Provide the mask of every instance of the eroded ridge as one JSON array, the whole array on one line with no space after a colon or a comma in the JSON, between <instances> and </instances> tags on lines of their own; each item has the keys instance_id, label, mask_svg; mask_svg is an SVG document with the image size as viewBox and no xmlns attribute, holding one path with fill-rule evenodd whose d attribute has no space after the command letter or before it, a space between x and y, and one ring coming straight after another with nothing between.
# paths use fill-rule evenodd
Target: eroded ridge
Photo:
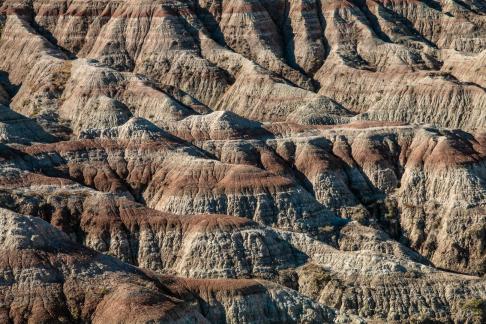
<instances>
[{"instance_id":1,"label":"eroded ridge","mask_svg":"<svg viewBox=\"0 0 486 324\"><path fill-rule=\"evenodd\" d=\"M486 321L486 5L480 0L351 0L347 1L301 0L100 0L5 0L0 2L0 258L0 322L11 323L367 323L482 323Z\"/></svg>"}]
</instances>

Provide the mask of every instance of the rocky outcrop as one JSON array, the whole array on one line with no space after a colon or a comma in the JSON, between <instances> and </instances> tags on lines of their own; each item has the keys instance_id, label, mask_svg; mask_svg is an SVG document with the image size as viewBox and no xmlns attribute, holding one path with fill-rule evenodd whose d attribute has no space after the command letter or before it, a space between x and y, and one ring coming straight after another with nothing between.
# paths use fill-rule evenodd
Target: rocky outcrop
<instances>
[{"instance_id":1,"label":"rocky outcrop","mask_svg":"<svg viewBox=\"0 0 486 324\"><path fill-rule=\"evenodd\" d=\"M416 248L417 243L425 249L420 252L441 267L461 272L483 273L484 253L482 247L482 230L485 226L482 211L484 200L483 177L484 151L483 134L472 135L461 132L407 126L363 124L351 124L344 127L324 128L319 131L312 128L298 128L297 130L281 125L267 129L275 136L266 136L261 140L252 139L235 141L208 140L198 145L224 162L248 164L261 167L274 173L287 177L300 184L323 205L342 217L350 218L369 225L378 222L394 237L403 239ZM460 216L468 219L468 229L459 229L464 219L459 222ZM479 256L472 265L466 256L472 254ZM444 246L448 252L441 253L436 244ZM424 245L422 241L425 237L435 243ZM434 213L439 210L441 217Z\"/></svg>"},{"instance_id":2,"label":"rocky outcrop","mask_svg":"<svg viewBox=\"0 0 486 324\"><path fill-rule=\"evenodd\" d=\"M108 318L111 307L117 306L117 316L137 322L143 322L149 320L189 320L203 317L194 310L167 294L154 282L149 280L140 270L72 243L65 235L40 219L19 215L2 209L0 220L2 224L1 243L2 262L1 267L6 279L1 294L4 307L1 317L5 321L62 321L91 320L96 323ZM133 309L144 310L141 312L132 312ZM44 304L43 300L50 301Z\"/></svg>"},{"instance_id":3,"label":"rocky outcrop","mask_svg":"<svg viewBox=\"0 0 486 324\"><path fill-rule=\"evenodd\" d=\"M3 33L5 62L3 69L8 72L13 83L20 84L38 60L47 56L62 58L74 56L95 59L117 70L144 75L162 86L177 88L194 100L213 110L230 110L240 115L261 121L282 121L286 119L301 123L341 123L350 115L346 109L362 114L366 119L435 123L440 126L473 129L483 128L484 95L480 73L484 46L484 6L464 2L384 1L350 1L346 2L282 1L146 1L99 1L95 3L11 0L3 2L2 11L7 17ZM18 43L29 50L19 56L26 64L12 64L12 54ZM102 107L103 115L110 113L109 103L93 98L89 104ZM449 115L458 108L464 119ZM107 126L119 117L106 117ZM88 82L85 78L77 79L82 87ZM454 69L463 65L472 66L466 69Z\"/></svg>"},{"instance_id":4,"label":"rocky outcrop","mask_svg":"<svg viewBox=\"0 0 486 324\"><path fill-rule=\"evenodd\" d=\"M6 106L0 104L0 143L21 143L23 144L35 142L53 142L56 138L45 131L34 121L13 111Z\"/></svg>"},{"instance_id":5,"label":"rocky outcrop","mask_svg":"<svg viewBox=\"0 0 486 324\"><path fill-rule=\"evenodd\" d=\"M48 182L49 178L36 177L31 174L24 174L22 183L15 183L23 188L15 190L13 195L2 191L3 206L24 213L43 218L66 233L74 240L96 250L113 256L123 261L162 273L197 278L249 278L253 277L271 279L277 275L279 270L298 266L306 260L306 256L296 250L272 231L244 218L221 215L187 215L181 216L156 211L126 199L108 194L102 194L60 179ZM9 185L4 181L4 188ZM28 189L35 186L36 190Z\"/></svg>"},{"instance_id":6,"label":"rocky outcrop","mask_svg":"<svg viewBox=\"0 0 486 324\"><path fill-rule=\"evenodd\" d=\"M224 321L229 323L251 322L255 315L254 308L249 305L256 299L265 315L262 321L313 322L331 321L336 313L293 291L268 282L249 280L209 280L201 281L157 276L75 244L66 235L40 219L21 215L2 209L0 215L2 230L0 237L0 252L3 256L1 270L6 276L1 291L4 308L1 315L4 321L89 321L95 323L115 320L141 323L149 321L186 323L195 321L200 322ZM264 311L267 307L273 310L269 313ZM198 299L205 302L196 303Z\"/></svg>"},{"instance_id":7,"label":"rocky outcrop","mask_svg":"<svg viewBox=\"0 0 486 324\"><path fill-rule=\"evenodd\" d=\"M486 83L484 70L486 65L486 51L482 51L481 53L473 54L466 54L455 51L445 52L444 64L442 67L442 71L450 73L457 79L475 84L485 89Z\"/></svg>"},{"instance_id":8,"label":"rocky outcrop","mask_svg":"<svg viewBox=\"0 0 486 324\"><path fill-rule=\"evenodd\" d=\"M40 170L48 175L68 178L101 191L121 194L140 201L157 210L179 214L220 213L247 217L263 224L306 232L315 235L326 225L339 226L340 222L336 215L357 220L365 224L379 224L395 238L402 238L435 264L456 271L483 274L484 255L481 229L485 227L481 213L484 197L481 185L484 154L483 135L472 136L464 133L405 126L384 126L363 128L358 124L352 124L347 127L323 129L318 134L311 128L312 137L304 137L306 129L301 129L298 136L283 137L282 133L236 118L229 118L230 123L209 124L218 126L215 132L198 123L197 134L181 125L180 134L197 143L202 150L183 142L151 125L136 119L121 127L101 132L84 133L90 140L85 139L63 144L39 145L5 152L5 165L22 166L31 170ZM468 217L469 231L460 230L460 222L454 220L459 217ZM253 138L225 141L225 135L228 139L253 133ZM435 215L440 209L442 216L439 221Z\"/></svg>"},{"instance_id":9,"label":"rocky outcrop","mask_svg":"<svg viewBox=\"0 0 486 324\"><path fill-rule=\"evenodd\" d=\"M438 266L464 272L465 267L469 267L471 272L484 273L484 247L477 238L484 236L485 224L484 212L485 192L482 183L484 183L484 158L485 154L484 145L484 134L474 137L463 137L461 133L442 135L434 133L424 132L409 147L415 151L407 163L400 189L397 193L401 215L401 222L405 232L405 236L410 240L413 247L425 254ZM417 140L424 137L429 137L427 144L423 143L417 146ZM453 240L447 239L455 233L461 233L461 238L457 237ZM467 255L479 255L479 258L473 261ZM464 225L462 217L467 217L469 225ZM420 192L415 191L416 185L423 186ZM443 219L440 215L448 214L448 219ZM464 253L465 248L470 253Z\"/></svg>"},{"instance_id":10,"label":"rocky outcrop","mask_svg":"<svg viewBox=\"0 0 486 324\"><path fill-rule=\"evenodd\" d=\"M358 119L385 120L395 120L414 123L430 123L436 125L441 125L452 128L460 128L472 130L484 130L484 98L486 94L483 88L473 84L465 83L455 80L453 76L446 74L429 74L415 81L413 86L394 84L395 89L371 105L367 111L359 115Z\"/></svg>"},{"instance_id":11,"label":"rocky outcrop","mask_svg":"<svg viewBox=\"0 0 486 324\"><path fill-rule=\"evenodd\" d=\"M426 320L447 321L455 321L467 320L480 321L482 317L467 308L465 300L484 300L484 279L440 272L424 265L408 261L400 257L392 259L381 253L364 249L359 252L338 252L332 248L316 242L311 243L304 236L287 234L287 239L294 245L309 255L309 263L297 269L299 291L323 303L344 311L350 312L372 320L379 320L398 323L411 320L420 321ZM461 320L453 314L460 314L464 316Z\"/></svg>"},{"instance_id":12,"label":"rocky outcrop","mask_svg":"<svg viewBox=\"0 0 486 324\"><path fill-rule=\"evenodd\" d=\"M140 139L120 140L110 138L91 140L83 140L22 148L18 148L19 152L5 151L6 165L24 165L31 170L42 170L51 176L59 176L74 180L101 191L122 194L136 199L155 209L179 214L210 213L219 213L247 217L267 225L306 231L314 231L319 227L339 221L335 215L317 202L303 187L289 179L251 165L235 165L221 162L206 157L203 152L194 147L168 137L157 141L144 141Z\"/></svg>"},{"instance_id":13,"label":"rocky outcrop","mask_svg":"<svg viewBox=\"0 0 486 324\"><path fill-rule=\"evenodd\" d=\"M313 323L414 322L485 323L486 223L486 110L485 101L486 6L479 0L354 0L343 1L285 0L99 0L0 0L0 255L0 305L0 322L38 322Z\"/></svg>"},{"instance_id":14,"label":"rocky outcrop","mask_svg":"<svg viewBox=\"0 0 486 324\"><path fill-rule=\"evenodd\" d=\"M19 212L44 218L70 235L74 240L127 262L163 273L201 278L263 278L281 282L325 304L362 317L399 320L411 315L439 320L449 320L456 316L473 316L460 306L467 301L481 299L482 280L472 277L455 277L438 271L430 265L472 274L484 274L483 230L481 172L485 153L483 136L430 128L368 123L358 123L334 127L297 126L283 124L268 126L251 122L231 114L222 114L222 118L190 117L181 121L180 135L196 143L197 148L139 118L115 128L82 132L80 140L63 143L5 147L2 154L2 206ZM329 270L337 277L344 269L358 269L367 278L357 282L348 272L341 279L343 296L349 296L349 289L373 289L371 279L390 271L402 273L403 267L414 274L406 283L399 273L397 279L382 287L385 291L399 282L408 287L396 300L411 300L403 312L393 313L391 309L362 304L339 304L325 293L306 288L307 275L304 271L297 287L290 280L315 263L326 269L338 259L342 261ZM415 312L413 304L425 305L411 297L416 291L417 277L425 276L422 286L435 291L432 296L438 296L454 285L471 287L454 300L446 299L430 313L423 311ZM304 232L309 236L283 235L265 226ZM354 223L346 225L334 215L354 219L378 229L372 230ZM253 219L256 223L240 218L214 215L188 216L190 213L224 213ZM383 305L390 294L373 295L374 305ZM392 239L399 239L418 251L420 255ZM362 261L346 261L346 253ZM160 211L152 210L132 200L137 200ZM468 230L461 227L467 218ZM377 255L384 261L376 265ZM267 210L260 206L271 202Z\"/></svg>"},{"instance_id":15,"label":"rocky outcrop","mask_svg":"<svg viewBox=\"0 0 486 324\"><path fill-rule=\"evenodd\" d=\"M341 251L305 235L288 232L275 232L244 219L219 215L179 216L157 212L123 198L100 194L95 191L81 188L64 180L29 176L23 178L22 184L17 182L16 194L10 197L8 208L21 210L40 217L53 217L49 220L77 240L100 251L137 265L162 273L189 275L193 277L265 277L288 285L323 304L338 308L343 314L358 314L363 317L394 321L412 317L418 319L449 320L455 316L459 318L472 318L476 315L464 305L467 301L484 299L484 279L445 273L429 266L423 258L378 231L367 228L354 222L340 230L339 245ZM265 302L293 303L297 300L308 303L303 297L289 290L274 292L265 282L263 287L253 281L214 281L200 281L205 290L200 290L199 281L192 280L189 285L208 303L203 309L215 309L204 313L206 317L214 321L226 315L230 323L229 314L235 311L233 298L237 298L244 305L254 299L264 298ZM234 286L253 287L242 296L235 292L228 295L227 289ZM296 321L296 313L286 315L279 310L270 317L291 316L289 321ZM393 295L388 291L397 284L404 288ZM429 310L430 298L443 297ZM2 194L2 201L9 201L7 191ZM317 307L313 303L304 305L305 309ZM280 297L274 300L275 293Z\"/></svg>"}]
</instances>

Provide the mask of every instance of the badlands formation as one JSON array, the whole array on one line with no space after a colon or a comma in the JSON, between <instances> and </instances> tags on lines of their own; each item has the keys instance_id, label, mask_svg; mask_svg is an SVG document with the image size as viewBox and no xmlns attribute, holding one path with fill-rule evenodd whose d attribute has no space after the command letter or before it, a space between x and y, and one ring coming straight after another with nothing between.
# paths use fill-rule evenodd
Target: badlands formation
<instances>
[{"instance_id":1,"label":"badlands formation","mask_svg":"<svg viewBox=\"0 0 486 324\"><path fill-rule=\"evenodd\" d=\"M486 323L486 1L475 0L0 0L0 323Z\"/></svg>"}]
</instances>

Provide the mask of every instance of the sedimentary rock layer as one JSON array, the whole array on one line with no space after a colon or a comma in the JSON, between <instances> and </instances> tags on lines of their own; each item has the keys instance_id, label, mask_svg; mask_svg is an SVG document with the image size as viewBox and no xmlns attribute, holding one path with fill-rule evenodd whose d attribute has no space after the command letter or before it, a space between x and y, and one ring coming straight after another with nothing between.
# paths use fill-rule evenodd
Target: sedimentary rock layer
<instances>
[{"instance_id":1,"label":"sedimentary rock layer","mask_svg":"<svg viewBox=\"0 0 486 324\"><path fill-rule=\"evenodd\" d=\"M484 323L486 319L486 54L486 5L480 0L99 0L0 0L0 279L0 322L241 323L400 323L411 322Z\"/></svg>"}]
</instances>

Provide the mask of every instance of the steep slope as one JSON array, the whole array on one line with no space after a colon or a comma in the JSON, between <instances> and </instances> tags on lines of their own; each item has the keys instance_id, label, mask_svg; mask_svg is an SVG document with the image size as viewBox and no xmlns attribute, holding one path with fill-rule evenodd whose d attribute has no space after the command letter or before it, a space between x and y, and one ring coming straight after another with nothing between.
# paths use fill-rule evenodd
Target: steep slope
<instances>
[{"instance_id":1,"label":"steep slope","mask_svg":"<svg viewBox=\"0 0 486 324\"><path fill-rule=\"evenodd\" d=\"M0 0L0 255L0 322L257 323L484 323L486 319L486 88L486 4L477 0Z\"/></svg>"},{"instance_id":2,"label":"steep slope","mask_svg":"<svg viewBox=\"0 0 486 324\"><path fill-rule=\"evenodd\" d=\"M260 299L262 308L268 307L272 309L263 321L304 321L319 322L333 320L334 312L290 290L271 283L246 280L204 281L170 278L160 278L139 269L75 244L63 233L38 218L27 217L1 209L0 216L2 231L0 236L2 259L1 270L6 276L1 294L4 305L1 316L2 320L19 322L28 321L89 321L95 323L116 320L133 323L158 322L204 322L224 320L230 323L251 322L256 313L260 317L264 312L255 312L248 305L249 300ZM203 305L196 303L197 298L206 301ZM207 295L208 290L215 292Z\"/></svg>"},{"instance_id":3,"label":"steep slope","mask_svg":"<svg viewBox=\"0 0 486 324\"><path fill-rule=\"evenodd\" d=\"M90 4L79 1L28 1L11 0L4 2L2 12L7 15L3 36L4 70L10 74L13 83L20 84L40 56L51 55L59 58L76 56L95 59L115 69L141 74L164 86L175 87L213 110L231 110L243 116L262 121L282 121L294 112L311 104L322 109L311 119L319 123L337 123L343 119L325 117L339 109L339 116L349 117L346 109L363 114L360 118L409 122L434 123L439 126L478 129L484 128L484 91L479 73L483 64L482 53L486 47L484 6L474 3L451 1L289 1L203 1L99 1ZM12 65L12 53L23 42L28 51L19 55L25 64ZM469 62L472 68L455 70L455 67ZM336 102L331 105L325 96Z\"/></svg>"}]
</instances>

